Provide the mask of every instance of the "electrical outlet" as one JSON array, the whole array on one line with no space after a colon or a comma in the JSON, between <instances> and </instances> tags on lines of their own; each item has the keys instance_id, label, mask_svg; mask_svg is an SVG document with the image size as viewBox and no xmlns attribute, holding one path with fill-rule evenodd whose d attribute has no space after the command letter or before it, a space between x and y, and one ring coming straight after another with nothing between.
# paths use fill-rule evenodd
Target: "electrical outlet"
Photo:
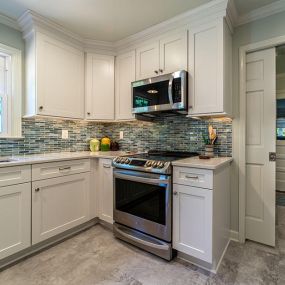
<instances>
[{"instance_id":1,"label":"electrical outlet","mask_svg":"<svg viewBox=\"0 0 285 285\"><path fill-rule=\"evenodd\" d=\"M124 132L122 131L120 131L119 135L120 139L123 139L124 137Z\"/></svg>"},{"instance_id":2,"label":"electrical outlet","mask_svg":"<svg viewBox=\"0 0 285 285\"><path fill-rule=\"evenodd\" d=\"M68 139L69 136L68 131L69 130L62 130L62 139Z\"/></svg>"}]
</instances>

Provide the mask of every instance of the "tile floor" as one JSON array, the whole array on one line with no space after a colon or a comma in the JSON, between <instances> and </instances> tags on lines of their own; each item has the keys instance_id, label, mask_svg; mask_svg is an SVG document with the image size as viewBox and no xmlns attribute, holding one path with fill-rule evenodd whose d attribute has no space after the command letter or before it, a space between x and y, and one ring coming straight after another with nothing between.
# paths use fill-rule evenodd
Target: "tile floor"
<instances>
[{"instance_id":1,"label":"tile floor","mask_svg":"<svg viewBox=\"0 0 285 285\"><path fill-rule=\"evenodd\" d=\"M178 259L168 262L140 250L114 238L112 232L98 225L68 240L21 262L14 266L0 272L0 285L92 285L96 284L105 285L115 284L120 285L157 285L224 284L285 284L285 207L278 211L278 220L283 222L277 227L278 237L278 243L275 249L250 242L243 244L231 242L218 273L215 275Z\"/></svg>"}]
</instances>

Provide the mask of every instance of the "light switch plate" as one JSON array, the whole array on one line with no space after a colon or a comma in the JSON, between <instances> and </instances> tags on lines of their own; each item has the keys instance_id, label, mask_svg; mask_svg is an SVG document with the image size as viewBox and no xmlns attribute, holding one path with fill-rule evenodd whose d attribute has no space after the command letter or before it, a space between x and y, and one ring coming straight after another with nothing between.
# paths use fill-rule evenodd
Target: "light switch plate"
<instances>
[{"instance_id":1,"label":"light switch plate","mask_svg":"<svg viewBox=\"0 0 285 285\"><path fill-rule=\"evenodd\" d=\"M68 130L62 130L62 139L68 139L69 133L68 135Z\"/></svg>"},{"instance_id":2,"label":"light switch plate","mask_svg":"<svg viewBox=\"0 0 285 285\"><path fill-rule=\"evenodd\" d=\"M123 139L124 137L124 132L122 131L120 131L119 135L120 139Z\"/></svg>"}]
</instances>

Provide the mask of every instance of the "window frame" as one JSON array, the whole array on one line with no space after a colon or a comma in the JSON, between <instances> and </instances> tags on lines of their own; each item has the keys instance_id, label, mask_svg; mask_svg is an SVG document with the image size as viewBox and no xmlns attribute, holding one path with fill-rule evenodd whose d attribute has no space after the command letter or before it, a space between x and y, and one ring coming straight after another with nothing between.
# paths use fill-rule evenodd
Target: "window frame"
<instances>
[{"instance_id":1,"label":"window frame","mask_svg":"<svg viewBox=\"0 0 285 285\"><path fill-rule=\"evenodd\" d=\"M7 83L7 98L2 97L6 106L5 110L6 114L5 113L6 126L5 130L0 134L0 138L22 138L22 126L21 122L22 114L22 54L21 50L5 45L0 42L0 54L7 56L8 60L7 66L10 71L8 74Z\"/></svg>"}]
</instances>

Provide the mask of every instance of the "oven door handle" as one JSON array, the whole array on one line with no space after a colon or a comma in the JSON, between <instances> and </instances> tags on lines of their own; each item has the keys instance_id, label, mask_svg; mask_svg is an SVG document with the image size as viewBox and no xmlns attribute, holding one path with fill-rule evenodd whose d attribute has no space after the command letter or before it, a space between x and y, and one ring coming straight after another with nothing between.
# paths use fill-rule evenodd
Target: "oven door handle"
<instances>
[{"instance_id":1,"label":"oven door handle","mask_svg":"<svg viewBox=\"0 0 285 285\"><path fill-rule=\"evenodd\" d=\"M168 184L170 183L169 179L161 179L147 178L133 175L129 175L120 173L114 173L114 177L132 181L137 182L141 182L141 183L157 185L162 184Z\"/></svg>"}]
</instances>

